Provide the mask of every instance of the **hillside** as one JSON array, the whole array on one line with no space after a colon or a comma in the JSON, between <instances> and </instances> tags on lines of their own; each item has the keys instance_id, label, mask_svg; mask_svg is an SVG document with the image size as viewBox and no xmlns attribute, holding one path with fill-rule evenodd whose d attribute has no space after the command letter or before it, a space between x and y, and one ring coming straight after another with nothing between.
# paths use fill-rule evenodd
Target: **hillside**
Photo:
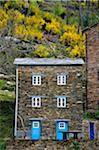
<instances>
[{"instance_id":1,"label":"hillside","mask_svg":"<svg viewBox=\"0 0 99 150\"><path fill-rule=\"evenodd\" d=\"M27 1L21 0L23 1L16 0L12 2L11 0L7 1L2 0L0 3L0 59L0 72L5 74L14 73L14 66L12 65L15 57L53 57L57 58L70 57L80 57L85 58L85 36L81 34L83 33L81 31L88 26L90 26L95 23L99 21L98 11L99 2L96 0L85 2L69 1L65 2L64 0L60 1L43 0L35 1L31 0L26 2Z\"/></svg>"}]
</instances>

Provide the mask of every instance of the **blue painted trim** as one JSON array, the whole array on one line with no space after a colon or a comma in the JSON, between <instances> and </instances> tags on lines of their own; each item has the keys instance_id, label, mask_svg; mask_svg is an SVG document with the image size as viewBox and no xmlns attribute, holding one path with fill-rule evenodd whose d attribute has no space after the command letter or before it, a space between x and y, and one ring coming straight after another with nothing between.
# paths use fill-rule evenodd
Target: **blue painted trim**
<instances>
[{"instance_id":1,"label":"blue painted trim","mask_svg":"<svg viewBox=\"0 0 99 150\"><path fill-rule=\"evenodd\" d=\"M67 121L67 122L71 120L69 119L56 119L56 122L60 121L59 122L63 121Z\"/></svg>"},{"instance_id":2,"label":"blue painted trim","mask_svg":"<svg viewBox=\"0 0 99 150\"><path fill-rule=\"evenodd\" d=\"M28 120L33 121L40 121L44 119L42 118L31 118Z\"/></svg>"},{"instance_id":3,"label":"blue painted trim","mask_svg":"<svg viewBox=\"0 0 99 150\"><path fill-rule=\"evenodd\" d=\"M32 76L47 76L44 74L36 74L32 73Z\"/></svg>"},{"instance_id":4,"label":"blue painted trim","mask_svg":"<svg viewBox=\"0 0 99 150\"><path fill-rule=\"evenodd\" d=\"M57 76L61 76L62 74L62 76L66 75L67 77L68 73L69 72L65 73L57 73Z\"/></svg>"},{"instance_id":5,"label":"blue painted trim","mask_svg":"<svg viewBox=\"0 0 99 150\"><path fill-rule=\"evenodd\" d=\"M18 65L16 65L16 68L18 68Z\"/></svg>"},{"instance_id":6,"label":"blue painted trim","mask_svg":"<svg viewBox=\"0 0 99 150\"><path fill-rule=\"evenodd\" d=\"M30 96L33 98L41 98L41 96Z\"/></svg>"},{"instance_id":7,"label":"blue painted trim","mask_svg":"<svg viewBox=\"0 0 99 150\"><path fill-rule=\"evenodd\" d=\"M65 98L63 97L67 98L70 96L60 95L58 96L53 97L56 98Z\"/></svg>"},{"instance_id":8,"label":"blue painted trim","mask_svg":"<svg viewBox=\"0 0 99 150\"><path fill-rule=\"evenodd\" d=\"M46 96L36 95L38 96L34 95L36 96L32 96L30 97L37 98L37 97L44 98L50 98Z\"/></svg>"}]
</instances>

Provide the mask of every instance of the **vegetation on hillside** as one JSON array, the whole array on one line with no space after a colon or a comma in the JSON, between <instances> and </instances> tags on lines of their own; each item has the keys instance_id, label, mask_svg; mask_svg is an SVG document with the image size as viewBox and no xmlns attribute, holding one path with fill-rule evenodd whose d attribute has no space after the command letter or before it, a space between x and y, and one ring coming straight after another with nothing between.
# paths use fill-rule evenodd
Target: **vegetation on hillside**
<instances>
[{"instance_id":1,"label":"vegetation on hillside","mask_svg":"<svg viewBox=\"0 0 99 150\"><path fill-rule=\"evenodd\" d=\"M67 57L78 57L85 58L85 36L83 35L82 34L81 30L85 28L87 26L89 26L99 21L98 10L98 6L99 4L97 0L91 0L87 2L81 1L82 2L71 0L73 1L62 1L40 0L32 0L28 1L22 0L13 0L15 1L10 0L6 1L2 0L0 3L0 44L1 48L0 50L1 64L6 58L7 64L7 65L11 65L15 57L56 57L60 58ZM2 39L3 39L9 43L10 40L8 47L4 45ZM6 69L6 65L4 65L5 67L5 72L9 69ZM14 69L11 66L12 70ZM12 43L10 42L13 41ZM9 49L10 46L10 51ZM10 57L9 55L10 52Z\"/></svg>"},{"instance_id":2,"label":"vegetation on hillside","mask_svg":"<svg viewBox=\"0 0 99 150\"><path fill-rule=\"evenodd\" d=\"M97 0L91 0L87 2L81 1L82 2L71 0L73 1L62 1L40 0L32 0L28 1L22 0L13 0L15 1L10 0L6 1L2 0L1 2L0 0L0 58L1 56L0 65L0 72L6 73L13 73L13 66L12 64L15 57L53 57L57 58L70 57L78 57L85 58L85 36L83 35L82 34L81 30L85 28L87 26L89 26L97 22L99 22L98 10L98 6L99 4ZM2 63L4 64L2 68ZM10 70L9 72L9 68L10 66Z\"/></svg>"}]
</instances>

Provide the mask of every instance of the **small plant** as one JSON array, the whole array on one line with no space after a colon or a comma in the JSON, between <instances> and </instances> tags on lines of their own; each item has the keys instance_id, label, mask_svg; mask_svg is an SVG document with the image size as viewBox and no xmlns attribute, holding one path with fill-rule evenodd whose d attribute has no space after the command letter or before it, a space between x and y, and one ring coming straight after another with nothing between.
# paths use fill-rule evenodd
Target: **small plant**
<instances>
[{"instance_id":1,"label":"small plant","mask_svg":"<svg viewBox=\"0 0 99 150\"><path fill-rule=\"evenodd\" d=\"M79 142L77 141L72 140L72 142L74 146L74 150L80 150L79 146Z\"/></svg>"},{"instance_id":2,"label":"small plant","mask_svg":"<svg viewBox=\"0 0 99 150\"><path fill-rule=\"evenodd\" d=\"M94 112L96 113L86 112L84 113L83 116L84 119L99 119L99 111Z\"/></svg>"}]
</instances>

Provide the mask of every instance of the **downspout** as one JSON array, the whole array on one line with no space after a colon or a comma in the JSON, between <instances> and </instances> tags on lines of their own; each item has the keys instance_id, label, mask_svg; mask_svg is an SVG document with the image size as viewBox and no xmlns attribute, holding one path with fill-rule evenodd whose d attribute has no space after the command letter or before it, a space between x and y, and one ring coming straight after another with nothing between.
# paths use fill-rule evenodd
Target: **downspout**
<instances>
[{"instance_id":1,"label":"downspout","mask_svg":"<svg viewBox=\"0 0 99 150\"><path fill-rule=\"evenodd\" d=\"M18 65L16 65L16 98L15 111L15 125L14 132L14 136L17 136L17 121L18 107Z\"/></svg>"}]
</instances>

